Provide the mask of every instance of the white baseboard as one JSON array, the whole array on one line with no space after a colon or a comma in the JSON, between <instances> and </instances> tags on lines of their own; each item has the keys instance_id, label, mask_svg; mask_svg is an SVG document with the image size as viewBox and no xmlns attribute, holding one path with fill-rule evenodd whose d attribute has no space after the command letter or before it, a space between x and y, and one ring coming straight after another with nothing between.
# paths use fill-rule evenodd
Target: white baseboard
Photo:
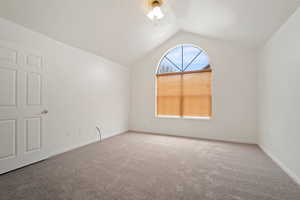
<instances>
[{"instance_id":1,"label":"white baseboard","mask_svg":"<svg viewBox=\"0 0 300 200\"><path fill-rule=\"evenodd\" d=\"M20 165L19 163L18 166L12 167L10 166L9 168L1 170L0 173L0 175L17 169L33 164L50 158L67 152L83 147L89 145L93 143L99 142L99 140L98 139L94 139L92 140L86 141L80 144L77 144L71 147L67 147L62 149L57 150L46 155L42 155L40 159L34 162L25 162ZM103 140L128 132L128 130L126 130L124 131L112 133L108 135L106 135L101 139Z\"/></svg>"},{"instance_id":2,"label":"white baseboard","mask_svg":"<svg viewBox=\"0 0 300 200\"><path fill-rule=\"evenodd\" d=\"M97 139L95 140L93 140L87 141L83 143L78 145L78 144L72 147L61 149L63 150L59 150L55 152L53 152L44 159L48 159L55 156L71 151L94 143L101 142ZM105 140L115 136L120 135L124 133L128 132L128 130L124 131L114 133L107 135L107 134L102 137L102 140Z\"/></svg>"},{"instance_id":3,"label":"white baseboard","mask_svg":"<svg viewBox=\"0 0 300 200\"><path fill-rule=\"evenodd\" d=\"M269 150L260 144L259 143L259 147L274 161L285 173L289 176L300 186L300 177L299 177L290 169L279 159Z\"/></svg>"},{"instance_id":4,"label":"white baseboard","mask_svg":"<svg viewBox=\"0 0 300 200\"><path fill-rule=\"evenodd\" d=\"M252 142L240 140L230 140L213 138L203 137L188 136L184 135L176 134L172 134L160 132L155 132L132 129L129 129L128 133L129 132L140 133L156 135L168 136L173 137L186 138L200 140L214 141L219 142L234 143L238 144L242 144L257 145L257 143L256 142Z\"/></svg>"}]
</instances>

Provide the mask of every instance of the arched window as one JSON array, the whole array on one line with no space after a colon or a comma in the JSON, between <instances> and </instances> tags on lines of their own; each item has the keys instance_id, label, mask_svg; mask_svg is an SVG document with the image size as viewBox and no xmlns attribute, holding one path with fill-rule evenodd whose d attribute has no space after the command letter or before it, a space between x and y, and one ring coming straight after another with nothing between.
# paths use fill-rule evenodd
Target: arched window
<instances>
[{"instance_id":1,"label":"arched window","mask_svg":"<svg viewBox=\"0 0 300 200\"><path fill-rule=\"evenodd\" d=\"M157 88L156 95L157 93L156 104L156 112L157 116L188 117L196 118L199 117L211 117L211 103L212 99L211 94L211 77L212 71L209 62L208 55L201 49L192 45L180 45L170 50L162 57L156 73Z\"/></svg>"}]
</instances>

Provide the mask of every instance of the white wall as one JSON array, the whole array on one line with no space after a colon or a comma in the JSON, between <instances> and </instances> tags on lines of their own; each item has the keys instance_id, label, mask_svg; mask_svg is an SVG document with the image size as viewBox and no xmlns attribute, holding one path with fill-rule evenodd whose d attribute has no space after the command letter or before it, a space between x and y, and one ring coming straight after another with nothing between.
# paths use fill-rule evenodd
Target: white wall
<instances>
[{"instance_id":1,"label":"white wall","mask_svg":"<svg viewBox=\"0 0 300 200\"><path fill-rule=\"evenodd\" d=\"M257 55L255 51L232 45L228 42L218 41L219 40L206 39L190 33L180 32L168 41L143 58L132 66L131 81L131 99L130 130L185 136L251 143L257 143L256 116L256 94L257 90L256 79ZM213 115L212 120L164 119L155 117L155 76L157 65L161 57L167 50L181 43L189 43L197 45L207 51L208 55L210 56L213 73Z\"/></svg>"},{"instance_id":2,"label":"white wall","mask_svg":"<svg viewBox=\"0 0 300 200\"><path fill-rule=\"evenodd\" d=\"M100 57L66 45L51 39L45 36L0 18L0 40L16 44L39 52L44 56L45 60L47 87L45 100L46 104L45 107L50 111L46 119L46 126L44 132L46 152L50 155L56 154L97 140L98 137L95 130L96 125L101 126L105 138L128 130L129 94L129 79L130 73L128 69L124 67Z\"/></svg>"},{"instance_id":3,"label":"white wall","mask_svg":"<svg viewBox=\"0 0 300 200\"><path fill-rule=\"evenodd\" d=\"M300 8L273 36L261 51L260 60L260 64L258 72L259 86L259 128L260 136L259 141L260 145L288 171L300 184L300 158L299 154L300 150L300 103L300 31Z\"/></svg>"}]
</instances>

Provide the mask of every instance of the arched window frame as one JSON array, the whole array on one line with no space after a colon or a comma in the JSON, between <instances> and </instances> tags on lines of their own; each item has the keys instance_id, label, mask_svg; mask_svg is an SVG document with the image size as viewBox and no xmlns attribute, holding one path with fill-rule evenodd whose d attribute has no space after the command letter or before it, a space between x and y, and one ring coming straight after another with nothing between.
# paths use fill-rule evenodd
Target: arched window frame
<instances>
[{"instance_id":1,"label":"arched window frame","mask_svg":"<svg viewBox=\"0 0 300 200\"><path fill-rule=\"evenodd\" d=\"M181 111L181 113L179 116L175 115L160 115L158 112L158 77L161 76L175 75L179 74L184 75L184 74L203 73L210 73L210 76L212 76L212 70L211 66L210 59L206 51L198 46L193 44L180 44L167 50L160 59L157 65L156 71L156 75L155 100L155 113L156 117L163 118L174 118L195 119L210 119L212 115L212 99L211 84L212 80L210 80L210 99L209 112L207 116L184 116ZM182 51L184 50L182 49L186 46L193 47L199 49L200 51L199 55L197 54L188 65L184 67L183 65L183 61L182 62L181 68L176 67L179 71L180 72L175 72L159 73L160 67L161 67L161 63L164 58L167 58L167 55L172 51L179 47L181 47ZM202 54L203 53L207 56L208 60L208 62L207 66L200 70L192 70L186 71L189 66L198 56ZM184 56L183 51L182 53L182 61L184 58ZM171 63L175 66L177 64Z\"/></svg>"}]
</instances>

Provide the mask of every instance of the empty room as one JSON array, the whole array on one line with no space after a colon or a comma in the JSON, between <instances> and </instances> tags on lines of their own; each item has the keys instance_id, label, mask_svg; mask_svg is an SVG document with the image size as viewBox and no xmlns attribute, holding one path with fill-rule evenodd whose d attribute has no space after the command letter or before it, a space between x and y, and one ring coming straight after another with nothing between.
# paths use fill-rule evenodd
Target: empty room
<instances>
[{"instance_id":1,"label":"empty room","mask_svg":"<svg viewBox=\"0 0 300 200\"><path fill-rule=\"evenodd\" d=\"M300 200L300 87L300 0L94 0L0 0L0 200Z\"/></svg>"}]
</instances>

